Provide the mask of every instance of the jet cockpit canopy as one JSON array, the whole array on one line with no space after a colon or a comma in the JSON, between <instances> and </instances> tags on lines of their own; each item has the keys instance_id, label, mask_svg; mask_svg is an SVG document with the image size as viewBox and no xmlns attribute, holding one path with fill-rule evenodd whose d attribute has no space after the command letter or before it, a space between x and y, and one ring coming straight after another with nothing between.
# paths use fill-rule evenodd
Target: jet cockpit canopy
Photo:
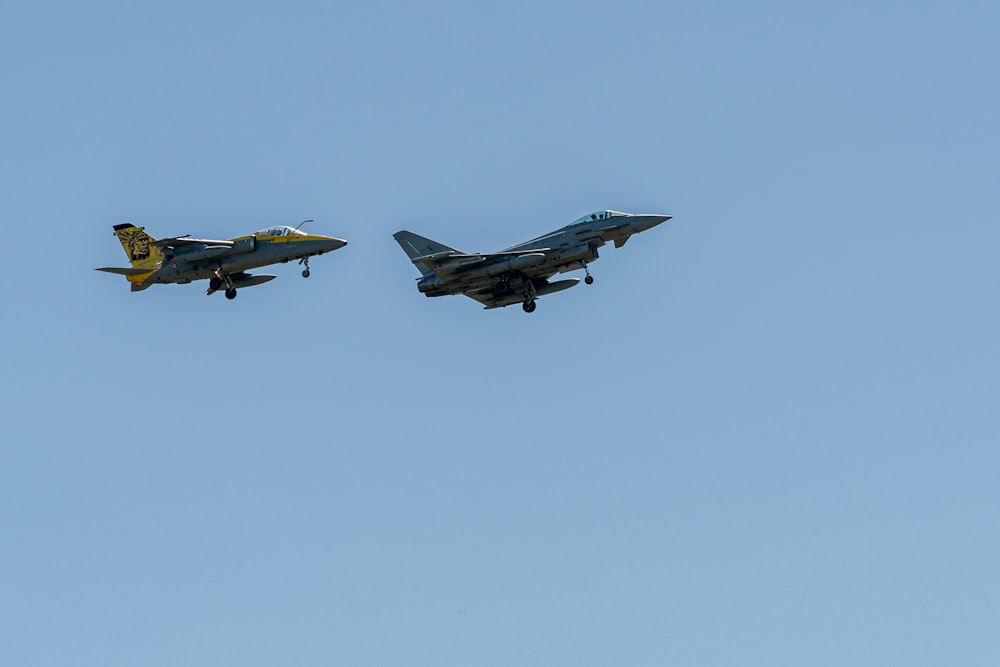
<instances>
[{"instance_id":1,"label":"jet cockpit canopy","mask_svg":"<svg viewBox=\"0 0 1000 667\"><path fill-rule=\"evenodd\" d=\"M306 236L306 233L300 230L287 226L275 226L256 232L257 237L266 236Z\"/></svg>"},{"instance_id":2,"label":"jet cockpit canopy","mask_svg":"<svg viewBox=\"0 0 1000 667\"><path fill-rule=\"evenodd\" d=\"M579 224L618 217L628 216L630 214L609 210L604 210L583 216L574 221L571 225Z\"/></svg>"}]
</instances>

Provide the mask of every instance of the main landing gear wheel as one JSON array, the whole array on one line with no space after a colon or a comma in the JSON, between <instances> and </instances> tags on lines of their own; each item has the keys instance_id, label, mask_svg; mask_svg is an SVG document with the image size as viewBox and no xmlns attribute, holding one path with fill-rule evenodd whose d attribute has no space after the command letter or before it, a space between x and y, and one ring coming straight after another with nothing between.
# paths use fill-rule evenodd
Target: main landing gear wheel
<instances>
[{"instance_id":1,"label":"main landing gear wheel","mask_svg":"<svg viewBox=\"0 0 1000 667\"><path fill-rule=\"evenodd\" d=\"M308 268L304 269L301 273L303 278L307 278L310 277L310 272Z\"/></svg>"},{"instance_id":2,"label":"main landing gear wheel","mask_svg":"<svg viewBox=\"0 0 1000 667\"><path fill-rule=\"evenodd\" d=\"M229 288L225 291L225 295L227 299L231 300L236 298L237 294L237 290L234 288Z\"/></svg>"},{"instance_id":3,"label":"main landing gear wheel","mask_svg":"<svg viewBox=\"0 0 1000 667\"><path fill-rule=\"evenodd\" d=\"M501 280L495 285L496 293L502 295L508 293L510 289L510 283L506 280Z\"/></svg>"},{"instance_id":4,"label":"main landing gear wheel","mask_svg":"<svg viewBox=\"0 0 1000 667\"><path fill-rule=\"evenodd\" d=\"M222 285L222 279L218 277L212 277L209 282L209 286L210 290L215 291L219 290Z\"/></svg>"},{"instance_id":5,"label":"main landing gear wheel","mask_svg":"<svg viewBox=\"0 0 1000 667\"><path fill-rule=\"evenodd\" d=\"M522 306L524 312L531 313L535 311L536 307L535 301L538 295L534 283L528 279L526 289L523 296L524 300Z\"/></svg>"},{"instance_id":6,"label":"main landing gear wheel","mask_svg":"<svg viewBox=\"0 0 1000 667\"><path fill-rule=\"evenodd\" d=\"M593 284L594 280L593 276L589 275L587 275L584 280L584 282L588 285Z\"/></svg>"}]
</instances>

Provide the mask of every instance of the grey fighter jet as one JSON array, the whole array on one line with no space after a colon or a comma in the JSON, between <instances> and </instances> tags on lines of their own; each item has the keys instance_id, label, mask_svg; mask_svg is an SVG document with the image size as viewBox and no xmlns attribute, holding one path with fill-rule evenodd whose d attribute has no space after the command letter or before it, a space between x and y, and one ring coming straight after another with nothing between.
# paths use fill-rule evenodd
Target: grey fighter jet
<instances>
[{"instance_id":1,"label":"grey fighter jet","mask_svg":"<svg viewBox=\"0 0 1000 667\"><path fill-rule=\"evenodd\" d=\"M586 272L585 283L594 283L586 264L598 259L598 248L611 241L619 249L634 235L668 220L673 216L658 214L632 214L605 210L581 217L566 227L495 253L465 253L407 231L399 231L393 236L423 276L417 280L417 289L428 297L463 294L477 300L489 309L521 303L524 311L530 313L535 310L538 297L564 290L578 284L578 278L549 281L556 274L582 269Z\"/></svg>"}]
</instances>

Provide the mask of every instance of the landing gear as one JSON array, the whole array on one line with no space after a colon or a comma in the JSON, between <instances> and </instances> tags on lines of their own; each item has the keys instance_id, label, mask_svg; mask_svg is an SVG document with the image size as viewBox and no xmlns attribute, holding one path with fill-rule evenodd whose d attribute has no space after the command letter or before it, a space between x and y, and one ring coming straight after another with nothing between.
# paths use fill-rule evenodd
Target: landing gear
<instances>
[{"instance_id":1,"label":"landing gear","mask_svg":"<svg viewBox=\"0 0 1000 667\"><path fill-rule=\"evenodd\" d=\"M220 275L217 270L217 275L210 279L210 288L209 293L221 289L224 284L225 288L225 295L228 300L236 299L237 291L232 279L229 275Z\"/></svg>"},{"instance_id":2,"label":"landing gear","mask_svg":"<svg viewBox=\"0 0 1000 667\"><path fill-rule=\"evenodd\" d=\"M498 295L502 295L507 294L510 290L510 284L507 278L503 277L495 286L495 290Z\"/></svg>"},{"instance_id":3,"label":"landing gear","mask_svg":"<svg viewBox=\"0 0 1000 667\"><path fill-rule=\"evenodd\" d=\"M310 276L309 263L309 258L308 256L301 258L299 260L300 265L301 264L305 266L301 274L303 278L307 278Z\"/></svg>"},{"instance_id":4,"label":"landing gear","mask_svg":"<svg viewBox=\"0 0 1000 667\"><path fill-rule=\"evenodd\" d=\"M584 280L585 284L589 285L593 284L594 280L593 276L589 275L589 270L586 264L584 263L583 267L586 273L586 276Z\"/></svg>"},{"instance_id":5,"label":"landing gear","mask_svg":"<svg viewBox=\"0 0 1000 667\"><path fill-rule=\"evenodd\" d=\"M524 301L522 305L524 312L528 313L532 313L536 310L536 305L535 301L538 295L533 282L529 280L527 282L527 288L524 293Z\"/></svg>"},{"instance_id":6,"label":"landing gear","mask_svg":"<svg viewBox=\"0 0 1000 667\"><path fill-rule=\"evenodd\" d=\"M308 278L310 275L310 273L309 269L305 269L301 272L303 278Z\"/></svg>"}]
</instances>

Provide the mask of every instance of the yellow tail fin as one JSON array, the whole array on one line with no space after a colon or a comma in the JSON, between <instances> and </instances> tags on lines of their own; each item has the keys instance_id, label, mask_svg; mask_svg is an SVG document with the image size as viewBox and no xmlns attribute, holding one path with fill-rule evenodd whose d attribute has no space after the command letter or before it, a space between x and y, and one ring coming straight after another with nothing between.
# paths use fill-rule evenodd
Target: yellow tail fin
<instances>
[{"instance_id":1,"label":"yellow tail fin","mask_svg":"<svg viewBox=\"0 0 1000 667\"><path fill-rule=\"evenodd\" d=\"M127 224L114 225L114 233L121 243L133 267L140 268L148 268L152 270L163 258L162 250L154 245L155 239L144 232L144 228L125 223Z\"/></svg>"}]
</instances>

